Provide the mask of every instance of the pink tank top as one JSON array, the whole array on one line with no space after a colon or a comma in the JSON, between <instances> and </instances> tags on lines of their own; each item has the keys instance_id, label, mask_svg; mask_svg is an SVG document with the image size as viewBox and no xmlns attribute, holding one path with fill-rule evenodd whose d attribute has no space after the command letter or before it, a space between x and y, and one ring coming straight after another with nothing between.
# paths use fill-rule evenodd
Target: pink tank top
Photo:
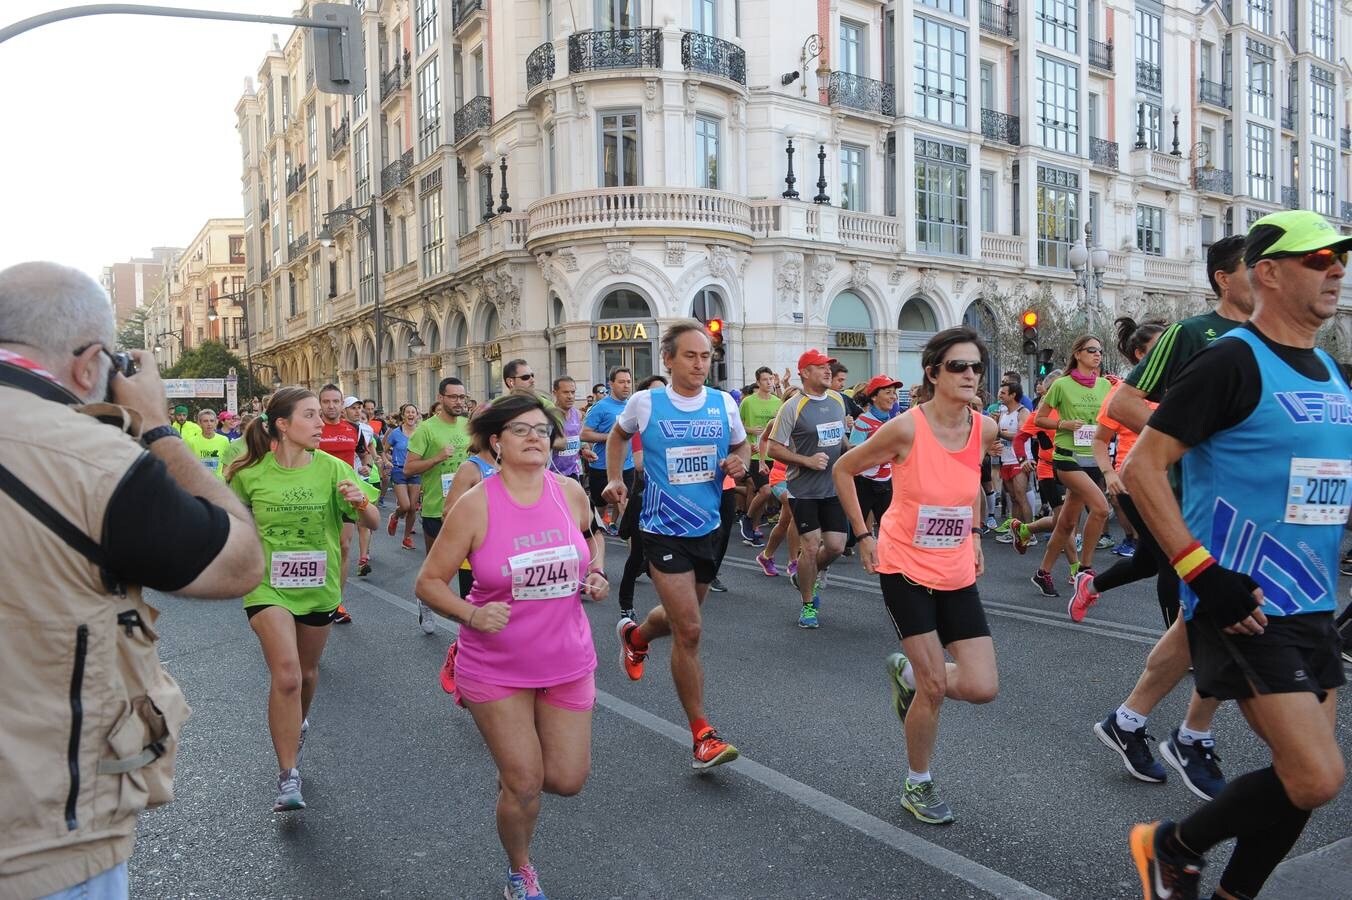
<instances>
[{"instance_id":1,"label":"pink tank top","mask_svg":"<svg viewBox=\"0 0 1352 900\"><path fill-rule=\"evenodd\" d=\"M881 521L877 552L879 573L903 574L916 583L937 590L957 590L975 583L975 558L971 540L972 505L980 490L982 424L985 417L973 413L970 437L962 449L954 453L938 443L920 406L905 413L914 419L915 435L910 451L901 463L893 465L893 501Z\"/></svg>"},{"instance_id":2,"label":"pink tank top","mask_svg":"<svg viewBox=\"0 0 1352 900\"><path fill-rule=\"evenodd\" d=\"M540 499L529 507L516 504L499 476L482 482L490 515L483 544L468 555L475 582L466 600L478 607L493 601L511 604L510 620L503 630L492 635L467 627L461 628L456 668L468 678L506 687L537 688L567 683L596 669L596 658L589 625L581 605L580 586L590 562L589 550L555 476L546 472Z\"/></svg>"}]
</instances>

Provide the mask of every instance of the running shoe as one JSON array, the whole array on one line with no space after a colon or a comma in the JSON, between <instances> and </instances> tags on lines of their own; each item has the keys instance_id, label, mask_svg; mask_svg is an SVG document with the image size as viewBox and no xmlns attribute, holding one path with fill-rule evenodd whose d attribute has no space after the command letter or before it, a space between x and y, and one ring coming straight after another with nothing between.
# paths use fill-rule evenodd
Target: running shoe
<instances>
[{"instance_id":1,"label":"running shoe","mask_svg":"<svg viewBox=\"0 0 1352 900\"><path fill-rule=\"evenodd\" d=\"M996 526L995 531L999 534L1004 534L1009 532L1013 524L1016 520L1011 517L1006 519L998 525Z\"/></svg>"},{"instance_id":2,"label":"running shoe","mask_svg":"<svg viewBox=\"0 0 1352 900\"><path fill-rule=\"evenodd\" d=\"M1013 544L1015 541L1015 536L1008 530L1004 532L998 532L995 539L998 543L1005 544Z\"/></svg>"},{"instance_id":3,"label":"running shoe","mask_svg":"<svg viewBox=\"0 0 1352 900\"><path fill-rule=\"evenodd\" d=\"M371 574L372 570L370 563L369 557L361 557L359 560L358 571L357 573L360 578Z\"/></svg>"},{"instance_id":4,"label":"running shoe","mask_svg":"<svg viewBox=\"0 0 1352 900\"><path fill-rule=\"evenodd\" d=\"M1352 555L1342 557L1339 566L1340 575L1352 575Z\"/></svg>"},{"instance_id":5,"label":"running shoe","mask_svg":"<svg viewBox=\"0 0 1352 900\"><path fill-rule=\"evenodd\" d=\"M405 550L416 550L415 545L411 536L404 538L401 545Z\"/></svg>"},{"instance_id":6,"label":"running shoe","mask_svg":"<svg viewBox=\"0 0 1352 900\"><path fill-rule=\"evenodd\" d=\"M632 618L626 617L617 622L616 631L621 647L621 659L623 668L630 679L636 681L642 679L647 652L634 649L630 643L630 635L640 627Z\"/></svg>"},{"instance_id":7,"label":"running shoe","mask_svg":"<svg viewBox=\"0 0 1352 900\"><path fill-rule=\"evenodd\" d=\"M1137 547L1137 542L1129 538L1124 538L1124 540L1115 546L1112 551L1113 554L1121 557L1128 558L1134 557Z\"/></svg>"},{"instance_id":8,"label":"running shoe","mask_svg":"<svg viewBox=\"0 0 1352 900\"><path fill-rule=\"evenodd\" d=\"M1074 547L1077 554L1083 550L1083 535L1076 533L1074 541Z\"/></svg>"},{"instance_id":9,"label":"running shoe","mask_svg":"<svg viewBox=\"0 0 1352 900\"><path fill-rule=\"evenodd\" d=\"M1051 597L1055 598L1060 596L1054 584L1052 577L1049 573L1038 570L1030 579L1034 586L1038 588L1044 597Z\"/></svg>"},{"instance_id":10,"label":"running shoe","mask_svg":"<svg viewBox=\"0 0 1352 900\"><path fill-rule=\"evenodd\" d=\"M304 809L306 805L303 799L301 791L301 778L298 768L293 768L288 770L284 770L279 774L277 784L277 794L274 805L273 812L291 811Z\"/></svg>"},{"instance_id":11,"label":"running shoe","mask_svg":"<svg viewBox=\"0 0 1352 900\"><path fill-rule=\"evenodd\" d=\"M995 530L998 526L996 518L992 515L988 515L985 524L985 528L988 530Z\"/></svg>"},{"instance_id":12,"label":"running shoe","mask_svg":"<svg viewBox=\"0 0 1352 900\"><path fill-rule=\"evenodd\" d=\"M1073 622L1082 622L1086 616L1088 611L1099 599L1100 594L1093 590L1093 574L1086 571L1078 574L1074 581L1075 590L1068 605L1068 614Z\"/></svg>"},{"instance_id":13,"label":"running shoe","mask_svg":"<svg viewBox=\"0 0 1352 900\"><path fill-rule=\"evenodd\" d=\"M907 662L907 658L899 651L888 656L886 663L892 694L893 709L899 720L904 724L909 708L915 696L915 689L907 686L902 679L902 672Z\"/></svg>"},{"instance_id":14,"label":"running shoe","mask_svg":"<svg viewBox=\"0 0 1352 900\"><path fill-rule=\"evenodd\" d=\"M300 769L303 757L305 744L310 724L307 718L303 720L298 741L295 765L297 771Z\"/></svg>"},{"instance_id":15,"label":"running shoe","mask_svg":"<svg viewBox=\"0 0 1352 900\"><path fill-rule=\"evenodd\" d=\"M1135 731L1127 731L1120 728L1116 721L1116 712L1111 712L1103 721L1093 725L1093 731L1102 743L1119 754L1128 772L1136 779L1151 783L1164 783L1167 779L1166 770L1154 757L1147 743L1149 736L1143 727Z\"/></svg>"},{"instance_id":16,"label":"running shoe","mask_svg":"<svg viewBox=\"0 0 1352 900\"><path fill-rule=\"evenodd\" d=\"M812 604L805 604L802 608L798 622L798 627L806 629L815 629L819 626L817 610Z\"/></svg>"},{"instance_id":17,"label":"running shoe","mask_svg":"<svg viewBox=\"0 0 1352 900\"><path fill-rule=\"evenodd\" d=\"M906 779L903 784L901 805L920 821L929 824L951 824L954 820L954 816L949 806L939 798L933 780L915 784Z\"/></svg>"},{"instance_id":18,"label":"running shoe","mask_svg":"<svg viewBox=\"0 0 1352 900\"><path fill-rule=\"evenodd\" d=\"M723 592L727 592L727 588L716 575L714 578L709 582L709 591L722 593Z\"/></svg>"},{"instance_id":19,"label":"running shoe","mask_svg":"<svg viewBox=\"0 0 1352 900\"><path fill-rule=\"evenodd\" d=\"M445 659L439 673L439 679L442 690L449 694L454 694L456 689L455 678L455 665L458 648L458 641L452 641L448 648Z\"/></svg>"},{"instance_id":20,"label":"running shoe","mask_svg":"<svg viewBox=\"0 0 1352 900\"><path fill-rule=\"evenodd\" d=\"M387 532L389 536L394 536L397 530L398 523L397 512L393 512L388 516L387 527Z\"/></svg>"},{"instance_id":21,"label":"running shoe","mask_svg":"<svg viewBox=\"0 0 1352 900\"><path fill-rule=\"evenodd\" d=\"M780 574L773 558L767 557L762 553L755 555L755 560L767 577L776 577Z\"/></svg>"},{"instance_id":22,"label":"running shoe","mask_svg":"<svg viewBox=\"0 0 1352 900\"><path fill-rule=\"evenodd\" d=\"M745 545L750 546L763 546L763 541L760 545L756 543L756 531L750 527L750 521L746 517L742 517L739 522L739 526L742 540Z\"/></svg>"},{"instance_id":23,"label":"running shoe","mask_svg":"<svg viewBox=\"0 0 1352 900\"><path fill-rule=\"evenodd\" d=\"M739 755L738 749L719 738L714 728L710 727L703 729L694 741L692 768L699 770L708 769L735 760Z\"/></svg>"},{"instance_id":24,"label":"running shoe","mask_svg":"<svg viewBox=\"0 0 1352 900\"><path fill-rule=\"evenodd\" d=\"M618 525L608 523L604 526L604 530L607 535L613 537L618 537Z\"/></svg>"},{"instance_id":25,"label":"running shoe","mask_svg":"<svg viewBox=\"0 0 1352 900\"><path fill-rule=\"evenodd\" d=\"M1111 536L1106 533L1104 533L1097 542L1096 549L1103 550L1112 549L1116 547L1117 543Z\"/></svg>"},{"instance_id":26,"label":"running shoe","mask_svg":"<svg viewBox=\"0 0 1352 900\"><path fill-rule=\"evenodd\" d=\"M1164 838L1176 828L1174 823L1165 821L1133 826L1130 835L1130 850L1140 877L1145 900L1197 900L1201 871L1205 863L1201 858L1184 856L1169 852L1164 845Z\"/></svg>"},{"instance_id":27,"label":"running shoe","mask_svg":"<svg viewBox=\"0 0 1352 900\"><path fill-rule=\"evenodd\" d=\"M788 574L791 585L795 588L799 588L798 573L798 564L795 558L788 563Z\"/></svg>"},{"instance_id":28,"label":"running shoe","mask_svg":"<svg viewBox=\"0 0 1352 900\"><path fill-rule=\"evenodd\" d=\"M332 622L336 624L348 624L352 623L352 617L341 603L333 613Z\"/></svg>"},{"instance_id":29,"label":"running shoe","mask_svg":"<svg viewBox=\"0 0 1352 900\"><path fill-rule=\"evenodd\" d=\"M436 623L435 616L430 607L419 601L418 604L418 611L419 625L424 633L430 635L435 633L436 629Z\"/></svg>"},{"instance_id":30,"label":"running shoe","mask_svg":"<svg viewBox=\"0 0 1352 900\"><path fill-rule=\"evenodd\" d=\"M1013 536L1015 549L1020 555L1024 554L1029 546L1036 543L1036 538L1030 534L1028 527L1025 523L1017 519L1010 519L1010 532Z\"/></svg>"},{"instance_id":31,"label":"running shoe","mask_svg":"<svg viewBox=\"0 0 1352 900\"><path fill-rule=\"evenodd\" d=\"M503 894L505 900L547 900L541 889L537 872L532 865L528 864L515 871L509 868L508 881Z\"/></svg>"},{"instance_id":32,"label":"running shoe","mask_svg":"<svg viewBox=\"0 0 1352 900\"><path fill-rule=\"evenodd\" d=\"M1078 562L1074 562L1070 564L1070 572L1068 580L1069 584L1074 585L1076 577L1084 567L1082 563Z\"/></svg>"},{"instance_id":33,"label":"running shoe","mask_svg":"<svg viewBox=\"0 0 1352 900\"><path fill-rule=\"evenodd\" d=\"M821 589L825 586L827 579L827 573L823 570L819 570L813 584L812 599L812 605L815 609L820 610L821 604Z\"/></svg>"},{"instance_id":34,"label":"running shoe","mask_svg":"<svg viewBox=\"0 0 1352 900\"><path fill-rule=\"evenodd\" d=\"M1159 747L1162 759L1179 774L1190 791L1200 798L1209 801L1215 798L1227 783L1218 764L1220 757L1215 751L1215 742L1211 739L1196 741L1191 745L1182 744L1178 737L1180 731L1176 728Z\"/></svg>"}]
</instances>

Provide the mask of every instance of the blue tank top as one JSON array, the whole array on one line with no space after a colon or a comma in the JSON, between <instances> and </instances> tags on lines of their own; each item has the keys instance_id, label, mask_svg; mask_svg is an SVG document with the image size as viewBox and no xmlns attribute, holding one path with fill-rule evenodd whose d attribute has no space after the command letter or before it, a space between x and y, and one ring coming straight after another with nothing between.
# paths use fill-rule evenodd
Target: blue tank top
<instances>
[{"instance_id":1,"label":"blue tank top","mask_svg":"<svg viewBox=\"0 0 1352 900\"><path fill-rule=\"evenodd\" d=\"M1335 362L1322 350L1316 351L1329 373L1326 381L1314 381L1295 371L1250 330L1238 328L1217 339L1246 341L1254 353L1261 379L1260 403L1247 419L1190 449L1182 459L1183 511L1188 528L1224 567L1249 574L1263 588L1263 612L1270 617L1334 611L1340 546L1352 491L1352 394L1338 376ZM1180 594L1186 619L1191 619L1198 598L1185 584Z\"/></svg>"},{"instance_id":2,"label":"blue tank top","mask_svg":"<svg viewBox=\"0 0 1352 900\"><path fill-rule=\"evenodd\" d=\"M469 460L473 462L480 470L481 478L485 480L497 473L498 469L493 465L483 460L476 454L470 456Z\"/></svg>"},{"instance_id":3,"label":"blue tank top","mask_svg":"<svg viewBox=\"0 0 1352 900\"><path fill-rule=\"evenodd\" d=\"M651 391L651 414L641 434L644 462L645 484L639 522L641 530L654 534L684 537L703 536L718 528L723 476L719 464L728 454L730 438L727 407L722 392L706 388L704 405L691 412L684 412L673 405L666 388L654 387Z\"/></svg>"},{"instance_id":4,"label":"blue tank top","mask_svg":"<svg viewBox=\"0 0 1352 900\"><path fill-rule=\"evenodd\" d=\"M387 441L390 452L390 459L392 468L402 471L407 455L410 437L402 431L402 427L396 427L390 431Z\"/></svg>"}]
</instances>

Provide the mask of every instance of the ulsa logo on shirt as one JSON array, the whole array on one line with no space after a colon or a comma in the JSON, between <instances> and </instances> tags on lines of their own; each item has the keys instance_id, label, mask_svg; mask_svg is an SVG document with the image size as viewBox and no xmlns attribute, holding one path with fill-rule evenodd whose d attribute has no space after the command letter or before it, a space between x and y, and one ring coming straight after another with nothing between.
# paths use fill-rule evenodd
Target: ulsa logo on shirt
<instances>
[{"instance_id":1,"label":"ulsa logo on shirt","mask_svg":"<svg viewBox=\"0 0 1352 900\"><path fill-rule=\"evenodd\" d=\"M657 423L664 437L675 440L694 439L721 439L724 432L722 423L717 421L712 422L702 421L695 422L683 421L662 420Z\"/></svg>"}]
</instances>

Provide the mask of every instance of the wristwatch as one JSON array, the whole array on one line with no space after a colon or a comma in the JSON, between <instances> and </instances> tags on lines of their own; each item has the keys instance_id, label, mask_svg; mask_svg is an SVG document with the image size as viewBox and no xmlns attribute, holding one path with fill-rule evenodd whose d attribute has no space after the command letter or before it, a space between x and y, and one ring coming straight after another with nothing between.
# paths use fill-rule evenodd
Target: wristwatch
<instances>
[{"instance_id":1,"label":"wristwatch","mask_svg":"<svg viewBox=\"0 0 1352 900\"><path fill-rule=\"evenodd\" d=\"M141 442L147 448L156 441L162 438L171 436L183 439L178 430L171 425L162 425L143 433L141 437Z\"/></svg>"}]
</instances>

